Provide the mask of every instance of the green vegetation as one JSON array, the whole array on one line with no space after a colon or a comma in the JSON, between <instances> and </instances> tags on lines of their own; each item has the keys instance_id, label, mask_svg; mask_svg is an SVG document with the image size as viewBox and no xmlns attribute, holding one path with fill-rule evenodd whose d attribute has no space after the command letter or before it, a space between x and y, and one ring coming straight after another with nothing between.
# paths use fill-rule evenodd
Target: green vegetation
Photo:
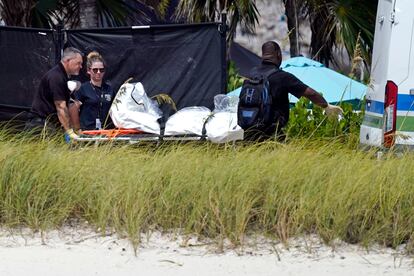
<instances>
[{"instance_id":1,"label":"green vegetation","mask_svg":"<svg viewBox=\"0 0 414 276\"><path fill-rule=\"evenodd\" d=\"M206 143L126 145L79 145L71 148L59 137L38 140L24 135L8 134L3 126L0 131L0 225L7 227L29 227L35 230L53 229L73 220L91 225L100 231L110 230L129 237L135 247L139 242L141 234L152 230L178 231L182 234L194 234L214 239L220 247L226 238L236 245L242 244L245 235L260 234L286 242L288 238L303 234L318 233L328 244L336 239L368 245L375 242L391 246L407 243L411 247L414 222L410 217L413 208L411 180L414 173L410 167L413 157L408 154L401 159L387 154L383 160L376 160L374 152L358 151L358 133L362 115L353 112L350 105L343 105L344 119L340 121L327 119L319 108L308 109L310 103L301 99L291 111L291 119L286 131L288 139L286 144L270 141L258 144L240 143L234 145L217 145ZM230 74L229 85L239 86L237 73L234 69Z\"/></svg>"},{"instance_id":2,"label":"green vegetation","mask_svg":"<svg viewBox=\"0 0 414 276\"><path fill-rule=\"evenodd\" d=\"M376 12L378 1L374 0L307 0L302 2L302 10L306 11L312 32L311 43L311 57L327 65L331 61L335 60L333 52L336 47L344 46L350 57L354 55L357 45L360 44L360 55L367 64L371 64L371 58L375 25Z\"/></svg>"},{"instance_id":3,"label":"green vegetation","mask_svg":"<svg viewBox=\"0 0 414 276\"><path fill-rule=\"evenodd\" d=\"M178 231L182 234L194 234L215 239L219 246L225 238L237 245L241 244L246 234L261 234L286 242L287 238L316 232L328 244L336 239L367 245L377 243L392 246L408 243L407 249L412 251L414 223L412 216L414 205L414 186L413 155L407 154L400 157L387 153L382 160L375 159L375 153L357 150L355 144L345 143L340 139L293 139L284 145L273 141L260 144L215 145L210 143L152 145L142 146L84 146L73 149L64 144L60 139L37 141L22 137L12 137L3 133L0 137L0 220L1 226L12 227L27 226L37 230L56 228L70 220L86 221L100 231L113 230L128 237L135 246L140 242L140 233L154 230L169 231Z\"/></svg>"},{"instance_id":4,"label":"green vegetation","mask_svg":"<svg viewBox=\"0 0 414 276\"><path fill-rule=\"evenodd\" d=\"M352 104L343 102L335 103L341 106L344 112L341 120L330 119L325 116L323 109L313 104L306 98L301 98L290 110L290 117L286 132L289 138L329 138L334 138L345 140L354 145L358 143L360 126L362 122L364 114L364 103L362 102L357 106L353 106ZM228 80L227 91L230 92L242 86L244 79L238 73L233 62L230 62L228 69Z\"/></svg>"},{"instance_id":5,"label":"green vegetation","mask_svg":"<svg viewBox=\"0 0 414 276\"><path fill-rule=\"evenodd\" d=\"M228 65L227 76L228 74L227 87L227 92L230 92L242 86L244 79L242 76L240 76L234 62L232 61L230 61Z\"/></svg>"},{"instance_id":6,"label":"green vegetation","mask_svg":"<svg viewBox=\"0 0 414 276\"><path fill-rule=\"evenodd\" d=\"M347 103L339 103L343 110L344 111L340 120L329 118L324 114L323 109L315 105L311 105L311 102L305 98L301 98L290 110L290 118L286 130L288 137L295 138L307 137L307 139L313 138L335 138L339 140L346 141L355 146L359 141L359 132L361 123L362 123L364 112L360 111L356 112L351 104Z\"/></svg>"}]
</instances>

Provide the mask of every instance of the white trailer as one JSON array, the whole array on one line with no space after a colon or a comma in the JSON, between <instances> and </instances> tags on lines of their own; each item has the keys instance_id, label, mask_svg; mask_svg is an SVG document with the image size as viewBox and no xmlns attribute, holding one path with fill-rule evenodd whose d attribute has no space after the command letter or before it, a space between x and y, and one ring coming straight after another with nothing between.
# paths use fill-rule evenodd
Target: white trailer
<instances>
[{"instance_id":1,"label":"white trailer","mask_svg":"<svg viewBox=\"0 0 414 276\"><path fill-rule=\"evenodd\" d=\"M366 145L384 147L388 148L392 146L414 146L414 22L414 0L379 0L376 21L372 63L371 68L371 81L366 94L366 111L360 132L360 143Z\"/></svg>"}]
</instances>

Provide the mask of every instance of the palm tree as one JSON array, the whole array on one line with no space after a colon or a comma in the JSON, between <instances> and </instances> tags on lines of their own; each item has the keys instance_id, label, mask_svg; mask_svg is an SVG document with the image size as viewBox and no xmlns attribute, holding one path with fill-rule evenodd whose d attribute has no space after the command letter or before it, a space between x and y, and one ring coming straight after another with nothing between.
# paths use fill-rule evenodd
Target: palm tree
<instances>
[{"instance_id":1,"label":"palm tree","mask_svg":"<svg viewBox=\"0 0 414 276\"><path fill-rule=\"evenodd\" d=\"M21 26L26 27L31 26L32 16L31 12L33 8L36 4L35 0L18 1L12 0L2 0L0 3L1 16L6 25L13 26Z\"/></svg>"},{"instance_id":2,"label":"palm tree","mask_svg":"<svg viewBox=\"0 0 414 276\"><path fill-rule=\"evenodd\" d=\"M378 0L306 0L302 1L296 0L282 0L285 5L291 50L291 56L296 56L298 52L297 33L298 23L301 19L300 14L306 14L309 21L312 33L310 51L312 58L318 60L327 65L331 61L336 61L333 52L336 46L344 46L350 58L355 54L357 45L359 47L362 57L368 65L370 64L373 42L373 38L375 26L375 17Z\"/></svg>"},{"instance_id":3,"label":"palm tree","mask_svg":"<svg viewBox=\"0 0 414 276\"><path fill-rule=\"evenodd\" d=\"M141 12L132 8L127 1L113 0L24 0L20 1L12 0L0 0L0 15L6 25L11 26L34 27L41 27L50 28L61 22L66 26L71 28L80 27L100 27L121 26L126 24L127 19L131 16Z\"/></svg>"},{"instance_id":4,"label":"palm tree","mask_svg":"<svg viewBox=\"0 0 414 276\"><path fill-rule=\"evenodd\" d=\"M301 20L299 15L303 7L303 2L296 0L283 0L285 7L285 12L287 19L288 33L290 45L290 56L293 57L300 55L299 34L299 21Z\"/></svg>"},{"instance_id":5,"label":"palm tree","mask_svg":"<svg viewBox=\"0 0 414 276\"><path fill-rule=\"evenodd\" d=\"M259 13L254 0L217 0L219 1L211 0L181 0L177 9L177 19L184 18L190 22L209 22L220 21L220 13L226 13L229 19L228 41L232 41L238 24L242 24L245 29L253 32L255 26L258 22Z\"/></svg>"},{"instance_id":6,"label":"palm tree","mask_svg":"<svg viewBox=\"0 0 414 276\"><path fill-rule=\"evenodd\" d=\"M175 1L169 0L137 0L135 1L145 5L151 9L156 15L158 19L162 21L164 20L166 15L169 8L173 7L177 6L176 5Z\"/></svg>"},{"instance_id":7,"label":"palm tree","mask_svg":"<svg viewBox=\"0 0 414 276\"><path fill-rule=\"evenodd\" d=\"M80 0L78 1L79 9L79 15L80 27L82 28L86 28L97 27L98 25L97 0Z\"/></svg>"},{"instance_id":8,"label":"palm tree","mask_svg":"<svg viewBox=\"0 0 414 276\"><path fill-rule=\"evenodd\" d=\"M129 17L141 12L133 9L127 1L113 0L56 0L58 7L53 13L53 17L62 19L64 25L73 28L86 28L109 27L125 26Z\"/></svg>"},{"instance_id":9,"label":"palm tree","mask_svg":"<svg viewBox=\"0 0 414 276\"><path fill-rule=\"evenodd\" d=\"M351 58L355 51L357 46L360 46L361 54L367 64L370 64L375 26L375 18L376 14L377 0L307 0L305 6L310 22L312 32L311 45L311 51L312 57L326 64L333 60L333 50L335 46L343 45Z\"/></svg>"}]
</instances>

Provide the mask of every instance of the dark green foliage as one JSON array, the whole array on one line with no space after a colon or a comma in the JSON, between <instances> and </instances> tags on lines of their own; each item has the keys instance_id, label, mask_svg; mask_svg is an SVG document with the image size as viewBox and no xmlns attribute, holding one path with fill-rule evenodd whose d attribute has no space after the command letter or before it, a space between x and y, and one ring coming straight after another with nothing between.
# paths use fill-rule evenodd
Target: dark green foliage
<instances>
[{"instance_id":1,"label":"dark green foliage","mask_svg":"<svg viewBox=\"0 0 414 276\"><path fill-rule=\"evenodd\" d=\"M342 108L344 112L342 116L339 120L326 117L322 108L314 105L311 105L309 100L302 97L290 111L290 117L288 125L286 129L288 137L313 137L318 138L331 137L358 136L359 134L359 130L363 117L363 111L355 111L350 103L341 103L339 104Z\"/></svg>"},{"instance_id":2,"label":"dark green foliage","mask_svg":"<svg viewBox=\"0 0 414 276\"><path fill-rule=\"evenodd\" d=\"M231 61L229 62L228 71L228 77L227 88L227 92L230 92L239 87L243 84L243 78L239 75L236 67L233 61Z\"/></svg>"},{"instance_id":3,"label":"dark green foliage","mask_svg":"<svg viewBox=\"0 0 414 276\"><path fill-rule=\"evenodd\" d=\"M207 0L183 0L179 2L176 14L177 18L186 18L187 21L192 23L205 22L213 22L221 20L221 13L226 13L227 15L228 30L227 35L228 41L232 41L235 34L237 25L240 25L248 31L253 32L258 21L259 13L256 6L256 1L248 0L231 0L227 1L221 0L217 1Z\"/></svg>"},{"instance_id":4,"label":"dark green foliage","mask_svg":"<svg viewBox=\"0 0 414 276\"><path fill-rule=\"evenodd\" d=\"M359 136L359 130L363 119L364 111L362 110L355 110L355 106L349 103L339 103L344 112L342 118L338 120L327 118L324 113L322 108L311 104L309 100L305 98L301 98L290 110L290 117L288 125L286 128L287 135L291 138L305 138L309 137L322 138L342 137L355 139L355 137ZM229 92L241 86L243 82L243 78L238 73L233 62L230 62L228 72L228 80L227 91ZM358 106L363 107L364 106L363 101Z\"/></svg>"},{"instance_id":5,"label":"dark green foliage","mask_svg":"<svg viewBox=\"0 0 414 276\"><path fill-rule=\"evenodd\" d=\"M29 3L17 5L15 0L8 0L6 1L0 1L1 18L5 21L6 25L43 28L53 28L57 24L61 22L66 27L74 28L79 27L80 21L80 1L76 0L44 0L32 1L33 5ZM137 14L143 15L141 11L136 10L125 1L109 0L97 0L95 4L98 18L98 27L106 26L113 27L122 26L126 25L127 19ZM19 15L26 20L16 18Z\"/></svg>"},{"instance_id":6,"label":"dark green foliage","mask_svg":"<svg viewBox=\"0 0 414 276\"><path fill-rule=\"evenodd\" d=\"M350 57L354 56L357 45L361 43L361 56L369 65L372 51L375 26L375 22L376 10L378 1L372 0L305 0L303 3L309 19L312 32L311 53L314 58L326 64L335 59L333 53L335 46L343 45L347 51Z\"/></svg>"}]
</instances>

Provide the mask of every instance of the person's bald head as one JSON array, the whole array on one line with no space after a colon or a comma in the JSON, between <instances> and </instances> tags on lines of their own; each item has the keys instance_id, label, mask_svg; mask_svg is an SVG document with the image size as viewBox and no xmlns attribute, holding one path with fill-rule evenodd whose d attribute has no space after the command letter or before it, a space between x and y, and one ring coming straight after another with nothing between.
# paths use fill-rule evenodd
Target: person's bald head
<instances>
[{"instance_id":1,"label":"person's bald head","mask_svg":"<svg viewBox=\"0 0 414 276\"><path fill-rule=\"evenodd\" d=\"M272 41L266 41L262 46L262 60L268 62L270 62L274 64L279 68L282 60L281 50L280 47L276 42Z\"/></svg>"}]
</instances>

